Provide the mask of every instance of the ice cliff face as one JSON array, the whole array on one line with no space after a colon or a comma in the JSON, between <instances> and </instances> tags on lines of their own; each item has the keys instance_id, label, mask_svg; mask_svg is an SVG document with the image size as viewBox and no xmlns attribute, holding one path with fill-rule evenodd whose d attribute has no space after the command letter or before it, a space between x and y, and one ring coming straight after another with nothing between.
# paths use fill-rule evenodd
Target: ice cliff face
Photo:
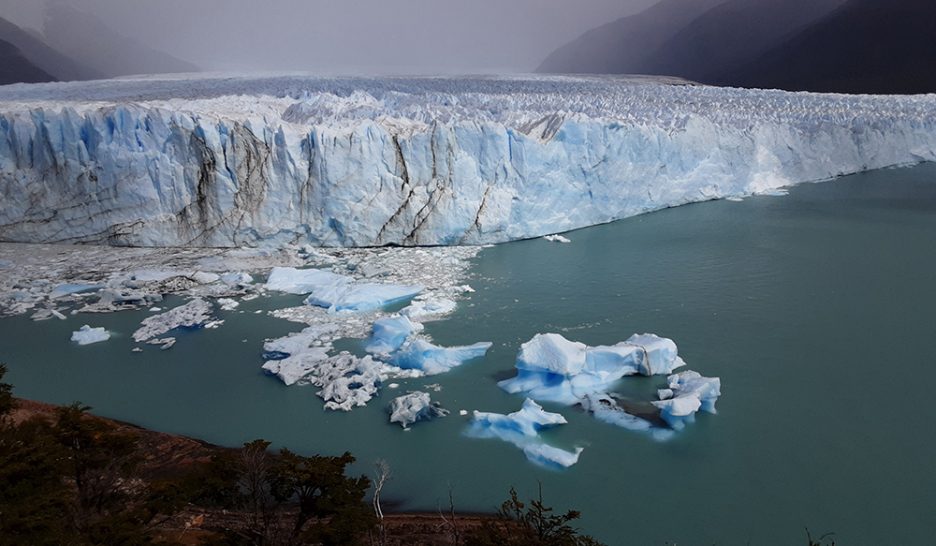
<instances>
[{"instance_id":1,"label":"ice cliff face","mask_svg":"<svg viewBox=\"0 0 936 546\"><path fill-rule=\"evenodd\" d=\"M897 164L936 160L936 97L854 97L668 85L621 78L334 79L284 77L263 79L131 80L8 87L0 90L0 240L28 242L86 242L149 246L263 246L299 242L327 246L488 244L560 232L690 202L755 193L787 185Z\"/></svg>"}]
</instances>

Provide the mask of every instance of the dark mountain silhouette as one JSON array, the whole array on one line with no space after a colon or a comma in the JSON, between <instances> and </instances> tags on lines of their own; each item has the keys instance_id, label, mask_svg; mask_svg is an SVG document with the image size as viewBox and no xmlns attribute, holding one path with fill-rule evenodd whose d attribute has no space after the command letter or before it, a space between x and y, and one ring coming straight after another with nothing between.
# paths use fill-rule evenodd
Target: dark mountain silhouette
<instances>
[{"instance_id":1,"label":"dark mountain silhouette","mask_svg":"<svg viewBox=\"0 0 936 546\"><path fill-rule=\"evenodd\" d=\"M726 76L725 80L741 86L827 92L905 94L936 92L936 3L932 0L849 0L845 5L746 66Z\"/></svg>"},{"instance_id":2,"label":"dark mountain silhouette","mask_svg":"<svg viewBox=\"0 0 936 546\"><path fill-rule=\"evenodd\" d=\"M56 79L29 61L14 44L4 40L0 40L0 85L23 82L30 83L54 81Z\"/></svg>"},{"instance_id":3,"label":"dark mountain silhouette","mask_svg":"<svg viewBox=\"0 0 936 546\"><path fill-rule=\"evenodd\" d=\"M692 21L647 58L643 68L646 73L672 75L710 84L728 84L735 83L726 75L739 67L749 63L843 4L845 0L730 0L711 9Z\"/></svg>"},{"instance_id":4,"label":"dark mountain silhouette","mask_svg":"<svg viewBox=\"0 0 936 546\"><path fill-rule=\"evenodd\" d=\"M149 74L199 71L197 67L166 53L152 49L135 39L121 34L111 29L93 15L75 10L61 2L53 2L47 6L44 34L49 44L61 51L66 51L81 62L108 77L141 74Z\"/></svg>"},{"instance_id":5,"label":"dark mountain silhouette","mask_svg":"<svg viewBox=\"0 0 936 546\"><path fill-rule=\"evenodd\" d=\"M19 51L22 56L53 79L63 81L93 79L102 77L102 74L82 65L46 44L38 33L31 32L20 27L5 19L0 18L0 39L10 44Z\"/></svg>"},{"instance_id":6,"label":"dark mountain silhouette","mask_svg":"<svg viewBox=\"0 0 936 546\"><path fill-rule=\"evenodd\" d=\"M570 73L659 73L647 69L647 58L695 19L726 0L664 0L635 15L625 17L592 30L552 53L538 68L537 72Z\"/></svg>"}]
</instances>

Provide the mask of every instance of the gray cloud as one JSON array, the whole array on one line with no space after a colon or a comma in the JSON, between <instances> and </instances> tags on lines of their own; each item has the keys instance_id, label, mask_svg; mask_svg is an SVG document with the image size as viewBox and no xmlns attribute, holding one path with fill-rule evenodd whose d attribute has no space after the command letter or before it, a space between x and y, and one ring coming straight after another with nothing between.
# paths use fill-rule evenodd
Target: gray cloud
<instances>
[{"instance_id":1,"label":"gray cloud","mask_svg":"<svg viewBox=\"0 0 936 546\"><path fill-rule=\"evenodd\" d=\"M532 70L554 49L588 29L642 9L656 0L170 0L59 0L93 14L120 32L210 70L303 70L325 72L444 73L461 72L520 72ZM0 0L0 15L21 24L41 28L42 0Z\"/></svg>"}]
</instances>

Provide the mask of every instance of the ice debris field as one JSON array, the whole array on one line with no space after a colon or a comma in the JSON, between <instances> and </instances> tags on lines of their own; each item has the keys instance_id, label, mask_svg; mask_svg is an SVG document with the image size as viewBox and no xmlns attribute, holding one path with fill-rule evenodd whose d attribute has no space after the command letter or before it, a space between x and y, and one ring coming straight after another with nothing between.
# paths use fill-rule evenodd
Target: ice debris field
<instances>
[{"instance_id":1,"label":"ice debris field","mask_svg":"<svg viewBox=\"0 0 936 546\"><path fill-rule=\"evenodd\" d=\"M171 77L11 86L0 89L0 191L5 196L0 215L0 241L96 243L141 246L229 247L310 244L317 246L441 245L493 243L549 235L686 203L775 192L787 186L875 168L936 160L936 96L851 96L721 88L621 77L333 78L284 76L276 77ZM323 304L354 296L335 292Z\"/></svg>"}]
</instances>

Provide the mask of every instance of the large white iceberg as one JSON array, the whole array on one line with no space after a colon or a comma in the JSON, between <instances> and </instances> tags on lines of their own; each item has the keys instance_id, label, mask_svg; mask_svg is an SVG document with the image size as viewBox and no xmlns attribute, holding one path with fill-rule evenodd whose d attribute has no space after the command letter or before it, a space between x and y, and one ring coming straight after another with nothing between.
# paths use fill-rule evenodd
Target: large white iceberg
<instances>
[{"instance_id":1,"label":"large white iceberg","mask_svg":"<svg viewBox=\"0 0 936 546\"><path fill-rule=\"evenodd\" d=\"M498 384L509 393L525 393L534 399L557 402L569 405L579 403L586 395L605 392L624 376L640 374L645 375L668 374L685 364L677 355L675 342L652 334L633 335L626 341L613 346L589 347L581 343L570 341L558 334L538 334L530 341L522 345L516 361L517 375Z\"/></svg>"},{"instance_id":2,"label":"large white iceberg","mask_svg":"<svg viewBox=\"0 0 936 546\"><path fill-rule=\"evenodd\" d=\"M557 233L676 205L725 197L736 197L870 169L936 159L936 96L855 96L672 85L616 77L384 78L273 77L160 78L15 86L0 89L0 192L5 198L0 213L0 241L91 242L137 246L250 246L305 242L319 246L434 245L493 243Z\"/></svg>"},{"instance_id":3,"label":"large white iceberg","mask_svg":"<svg viewBox=\"0 0 936 546\"><path fill-rule=\"evenodd\" d=\"M548 467L567 467L576 463L583 448L577 448L572 452L546 445L539 436L540 430L568 423L561 414L547 412L531 399L525 399L521 410L506 415L494 413L474 411L472 420L465 434L477 438L496 438L510 443L521 449L530 461Z\"/></svg>"},{"instance_id":4,"label":"large white iceberg","mask_svg":"<svg viewBox=\"0 0 936 546\"><path fill-rule=\"evenodd\" d=\"M673 341L653 334L635 334L625 341L612 346L589 347L581 343L570 341L558 334L539 334L521 346L516 362L517 376L498 383L506 392L524 394L535 400L550 401L569 405L578 404L598 419L630 430L649 431L658 439L664 439L694 420L695 413L701 409L715 414L715 403L720 395L720 379L707 378L694 371L671 374L674 370L685 365ZM629 402L625 405L611 392L622 378L638 374L646 376L669 374L667 388L658 390L658 400L650 402Z\"/></svg>"},{"instance_id":5,"label":"large white iceberg","mask_svg":"<svg viewBox=\"0 0 936 546\"><path fill-rule=\"evenodd\" d=\"M79 330L72 333L71 341L78 343L80 345L86 345L106 341L111 337L109 332L104 327L93 328L88 325L84 325Z\"/></svg>"}]
</instances>

